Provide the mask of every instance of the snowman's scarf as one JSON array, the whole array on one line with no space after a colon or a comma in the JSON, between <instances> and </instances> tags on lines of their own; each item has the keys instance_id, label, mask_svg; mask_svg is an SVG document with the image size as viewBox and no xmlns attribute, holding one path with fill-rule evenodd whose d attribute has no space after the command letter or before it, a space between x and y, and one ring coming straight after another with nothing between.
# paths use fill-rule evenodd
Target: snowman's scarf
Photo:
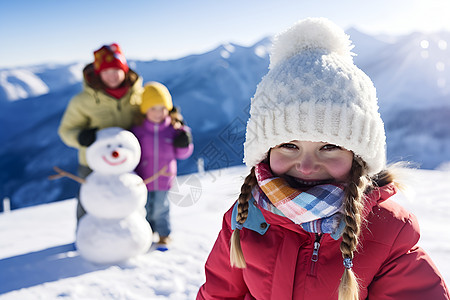
<instances>
[{"instance_id":1,"label":"snowman's scarf","mask_svg":"<svg viewBox=\"0 0 450 300\"><path fill-rule=\"evenodd\" d=\"M334 239L338 239L342 233L346 222L341 222L342 218L341 210L344 197L344 191L342 186L330 184L317 185L305 191L301 191L291 187L284 179L273 175L268 164L261 162L255 168L255 174L257 179L258 185L253 188L252 195L260 206L269 211L288 218L296 224L300 224L303 229L309 232L320 233L330 233Z\"/></svg>"}]
</instances>

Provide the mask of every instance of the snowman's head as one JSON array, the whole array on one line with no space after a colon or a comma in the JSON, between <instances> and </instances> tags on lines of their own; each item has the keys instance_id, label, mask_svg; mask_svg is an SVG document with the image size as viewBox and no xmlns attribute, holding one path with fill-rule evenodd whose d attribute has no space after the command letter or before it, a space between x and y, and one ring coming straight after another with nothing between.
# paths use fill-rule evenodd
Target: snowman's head
<instances>
[{"instance_id":1,"label":"snowman's head","mask_svg":"<svg viewBox=\"0 0 450 300\"><path fill-rule=\"evenodd\" d=\"M121 128L115 127L110 127L98 131L96 135L96 140L92 145L87 148L86 153L87 163L92 170L99 173L112 175L125 173L133 171L139 162L141 154L140 144L134 134Z\"/></svg>"}]
</instances>

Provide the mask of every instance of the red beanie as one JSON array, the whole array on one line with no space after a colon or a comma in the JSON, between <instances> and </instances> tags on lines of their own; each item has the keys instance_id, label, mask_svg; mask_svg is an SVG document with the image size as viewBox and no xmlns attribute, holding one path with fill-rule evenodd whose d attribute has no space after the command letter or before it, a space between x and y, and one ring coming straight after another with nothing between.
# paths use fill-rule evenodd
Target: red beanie
<instances>
[{"instance_id":1,"label":"red beanie","mask_svg":"<svg viewBox=\"0 0 450 300\"><path fill-rule=\"evenodd\" d=\"M126 61L125 57L122 52L119 45L114 43L110 45L105 45L100 48L94 52L94 69L97 74L104 70L108 68L117 68L122 70L126 73L128 72L129 68Z\"/></svg>"}]
</instances>

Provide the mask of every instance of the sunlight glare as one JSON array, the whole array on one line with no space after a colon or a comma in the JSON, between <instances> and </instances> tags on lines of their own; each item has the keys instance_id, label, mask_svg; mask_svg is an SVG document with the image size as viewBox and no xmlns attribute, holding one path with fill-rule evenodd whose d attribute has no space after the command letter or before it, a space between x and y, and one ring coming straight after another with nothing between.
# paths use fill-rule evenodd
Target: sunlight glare
<instances>
[{"instance_id":1,"label":"sunlight glare","mask_svg":"<svg viewBox=\"0 0 450 300\"><path fill-rule=\"evenodd\" d=\"M447 48L447 42L444 40L440 40L439 39L438 44L439 49L444 50L448 49Z\"/></svg>"},{"instance_id":2,"label":"sunlight glare","mask_svg":"<svg viewBox=\"0 0 450 300\"><path fill-rule=\"evenodd\" d=\"M429 42L427 40L423 40L420 42L420 46L424 49L427 49L429 46Z\"/></svg>"},{"instance_id":3,"label":"sunlight glare","mask_svg":"<svg viewBox=\"0 0 450 300\"><path fill-rule=\"evenodd\" d=\"M445 69L445 63L444 63L440 61L441 62L437 62L436 65L437 72L438 71L443 72Z\"/></svg>"}]
</instances>

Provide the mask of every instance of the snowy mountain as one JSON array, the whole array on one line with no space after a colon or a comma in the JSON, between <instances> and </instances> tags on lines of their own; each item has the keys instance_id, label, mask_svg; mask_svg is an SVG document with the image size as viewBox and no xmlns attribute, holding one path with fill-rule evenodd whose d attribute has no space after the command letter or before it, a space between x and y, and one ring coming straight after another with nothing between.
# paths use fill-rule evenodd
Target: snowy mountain
<instances>
[{"instance_id":1,"label":"snowy mountain","mask_svg":"<svg viewBox=\"0 0 450 300\"><path fill-rule=\"evenodd\" d=\"M450 32L439 32L432 34L415 33L398 39L394 42L382 47L375 47L377 50L376 55L367 56L356 58L356 62L373 80L377 88L381 115L384 119L387 133L388 157L395 160L403 159L415 161L425 168L437 168L442 162L450 159Z\"/></svg>"},{"instance_id":2,"label":"snowy mountain","mask_svg":"<svg viewBox=\"0 0 450 300\"><path fill-rule=\"evenodd\" d=\"M441 32L426 35L418 33L392 39L370 36L350 28L349 33L356 46L353 51L357 54L355 61L374 81L380 101L380 108L387 132L389 161L406 160L416 162L423 168L437 168L450 160L450 67L450 50L447 46L450 41L450 32ZM81 72L84 62L65 65L44 65L25 68L0 69L0 118L1 122L0 141L2 145L0 152L0 199L10 197L12 209L71 198L76 194L78 185L68 179L53 181L46 180L55 165L74 173L76 172L76 151L63 145L56 132L61 117L70 98L81 90ZM229 44L223 45L209 52L168 61L130 61L130 66L143 76L144 81L159 81L167 85L173 95L175 104L180 106L188 124L193 130L195 150L192 157L179 163L180 174L196 173L198 160L203 160L205 169L210 170L242 164L243 143L250 101L258 83L267 70L269 61L268 50L271 40L267 38L250 47Z\"/></svg>"},{"instance_id":3,"label":"snowy mountain","mask_svg":"<svg viewBox=\"0 0 450 300\"><path fill-rule=\"evenodd\" d=\"M63 65L43 65L26 68L0 70L0 101L5 100L14 101L16 100L25 99L59 91L72 84L79 83L82 79L82 70L84 67L84 63L75 63L77 64Z\"/></svg>"},{"instance_id":4,"label":"snowy mountain","mask_svg":"<svg viewBox=\"0 0 450 300\"><path fill-rule=\"evenodd\" d=\"M84 260L74 248L73 244L75 236L75 213L76 201L71 199L54 203L20 209L0 214L0 300L35 299L94 299L98 300L123 299L172 299L176 300L193 299L204 280L204 264L220 229L223 215L236 199L244 177L248 172L247 168L241 166L177 177L179 191L173 190L169 193L191 193L193 188L202 190L200 194L191 194L195 201L179 203L172 202L173 242L168 252L153 251L116 265L95 265ZM406 176L412 188L408 193L395 195L394 199L411 211L417 216L421 229L421 237L419 244L429 254L448 284L450 280L450 225L448 221L450 217L450 197L447 190L450 179L450 171L408 170Z\"/></svg>"},{"instance_id":5,"label":"snowy mountain","mask_svg":"<svg viewBox=\"0 0 450 300\"><path fill-rule=\"evenodd\" d=\"M164 83L172 93L175 105L180 106L185 119L192 130L194 138L194 154L188 160L178 162L180 175L197 171L197 159L202 158L206 170L242 164L243 142L250 98L253 94L257 84L267 69L268 63L267 47L271 44L269 39L265 39L250 47L227 44L203 55L194 55L171 61L129 61L131 67L144 77L144 81L158 81ZM11 199L11 208L16 208L51 202L75 196L78 189L77 184L66 179L51 182L46 178L53 172L51 168L55 165L76 174L76 151L62 144L57 134L57 127L66 106L71 97L81 90L81 81L73 82L72 70L78 68L81 75L80 64L71 64L64 67L34 67L27 70L0 70L0 78L7 78L7 89L18 91L33 91L28 98L20 100L16 98L0 98L0 118L3 128L9 128L1 133L0 142L3 146L0 150L0 179L3 183L0 192L0 199L7 197ZM24 82L23 77L17 78L12 75L25 73L34 71L33 81ZM41 86L55 87L47 93L34 96L38 90L36 82ZM5 94L18 96L19 92ZM58 69L61 76L54 76Z\"/></svg>"}]
</instances>

